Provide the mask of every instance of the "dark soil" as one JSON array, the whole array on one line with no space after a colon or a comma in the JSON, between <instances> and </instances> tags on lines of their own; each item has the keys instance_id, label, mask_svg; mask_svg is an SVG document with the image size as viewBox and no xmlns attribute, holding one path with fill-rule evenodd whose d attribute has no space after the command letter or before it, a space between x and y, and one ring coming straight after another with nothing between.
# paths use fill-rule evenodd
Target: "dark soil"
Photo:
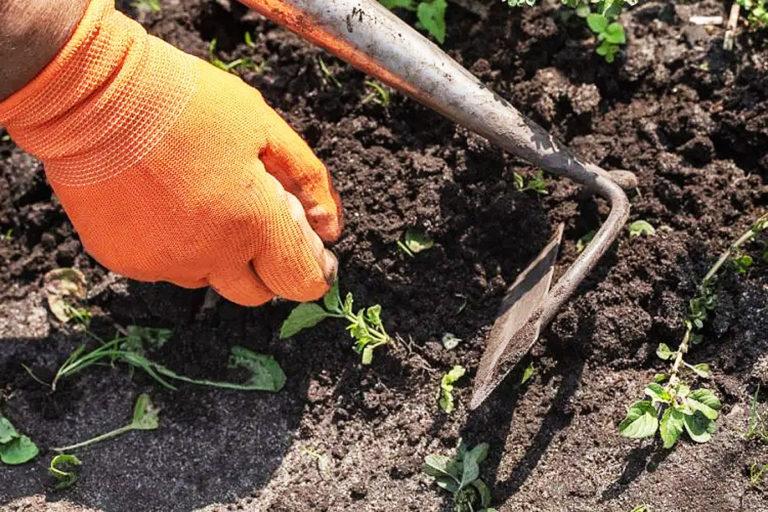
<instances>
[{"instance_id":1,"label":"dark soil","mask_svg":"<svg viewBox=\"0 0 768 512\"><path fill-rule=\"evenodd\" d=\"M343 328L330 322L288 341L277 340L278 326L292 306L281 302L250 310L221 301L212 309L201 308L206 292L130 282L107 273L87 256L46 183L40 165L9 142L0 142L0 231L13 230L10 240L0 242L0 381L4 413L44 449L34 464L0 468L0 504L4 510L59 510L79 507L109 511L247 510L251 511L446 510L450 501L419 470L425 454L450 451L460 437L492 446L482 474L493 489L494 501L502 511L627 511L644 502L657 510L768 511L768 492L750 486L746 470L752 462L768 463L768 446L742 440L749 398L760 384L768 390L768 266L759 261L760 243L750 246L757 263L744 277L727 272L718 289L720 307L689 359L713 363L712 387L725 402L718 433L708 445L683 441L672 451L619 437L616 426L628 404L642 396L643 385L665 366L653 354L658 343L679 340L686 303L715 256L768 205L768 52L761 34L740 34L734 54L722 52L723 28L691 25L689 15L727 15L723 4L708 0L678 6L665 2L646 2L624 16L630 42L622 57L611 66L601 61L583 24L548 6L517 11L495 2L485 20L451 3L446 50L466 67L589 160L608 168L631 169L641 180L631 216L659 227L655 237L619 240L577 294L553 321L528 359L536 368L534 380L521 388L515 375L476 413L467 412L471 381L503 292L544 244L556 222L567 222L560 270L576 257L576 240L599 225L608 208L565 181L552 182L548 197L513 191L512 173L534 169L398 94L387 109L368 100L364 76L270 23L227 1L167 0L161 14L139 16L149 31L202 58L214 36L225 59L249 56L266 61L265 71L241 73L300 131L330 168L345 202L347 229L334 249L340 258L343 288L352 291L360 304L382 304L388 330L404 339L397 348L378 351L372 367L362 367ZM289 378L279 394L232 392L185 386L175 393L121 367L92 369L67 381L53 394L29 377L21 363L48 377L85 336L58 324L45 308L40 282L47 270L75 265L89 277L95 332L109 336L114 322L173 328L175 337L153 357L181 373L203 378L235 378L227 367L229 347L238 344L276 356ZM126 435L82 452L81 480L70 490L56 493L46 472L51 447L80 440L124 424L137 394L147 391L162 408L160 430ZM471 370L458 391L458 410L449 416L437 410L435 396L440 374L459 362ZM408 226L423 226L437 241L436 247L410 259L394 245ZM464 340L456 350L445 351L439 340L448 331ZM339 88L325 78L318 63L321 56L343 86ZM255 50L241 43L244 32L254 33Z\"/></svg>"}]
</instances>

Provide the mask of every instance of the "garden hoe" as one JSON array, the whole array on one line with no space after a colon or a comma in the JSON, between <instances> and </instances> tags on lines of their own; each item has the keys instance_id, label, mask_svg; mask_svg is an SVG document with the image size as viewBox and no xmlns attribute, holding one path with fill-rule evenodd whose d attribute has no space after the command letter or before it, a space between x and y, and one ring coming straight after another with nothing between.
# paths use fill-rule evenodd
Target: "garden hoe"
<instances>
[{"instance_id":1,"label":"garden hoe","mask_svg":"<svg viewBox=\"0 0 768 512\"><path fill-rule=\"evenodd\" d=\"M570 178L608 201L611 207L608 217L587 247L552 287L553 271L563 231L562 225L557 228L555 235L529 267L522 272L505 296L499 315L492 329L476 377L470 408L475 409L483 402L534 344L542 327L552 320L558 310L568 299L621 232L629 213L629 203L623 189L636 186L636 178L627 171L608 171L581 161L542 128L519 112L436 46L374 0L241 0L251 8L363 71L489 140L494 144L553 174Z\"/></svg>"}]
</instances>

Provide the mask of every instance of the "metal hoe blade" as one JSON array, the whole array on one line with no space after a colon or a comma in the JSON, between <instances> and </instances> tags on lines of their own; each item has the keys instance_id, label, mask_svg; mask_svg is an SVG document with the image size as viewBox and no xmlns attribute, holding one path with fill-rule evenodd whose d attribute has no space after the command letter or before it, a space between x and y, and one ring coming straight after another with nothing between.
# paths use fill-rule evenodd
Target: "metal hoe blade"
<instances>
[{"instance_id":1,"label":"metal hoe blade","mask_svg":"<svg viewBox=\"0 0 768 512\"><path fill-rule=\"evenodd\" d=\"M526 353L537 340L541 327L541 318L535 314L546 298L549 292L554 272L554 268L563 233L564 225L560 223L553 237L540 253L520 275L509 289L503 300L498 316L488 337L486 349L482 357L475 381L469 409L474 409L482 403Z\"/></svg>"},{"instance_id":2,"label":"metal hoe blade","mask_svg":"<svg viewBox=\"0 0 768 512\"><path fill-rule=\"evenodd\" d=\"M521 278L520 285L527 279L538 283L518 298L520 305L509 308L493 329L500 334L491 338L488 352L484 356L472 405L476 408L501 380L510 367L535 342L539 329L550 321L618 236L629 215L629 202L622 188L636 188L636 178L626 171L607 171L581 160L540 126L523 115L440 49L374 0L240 0L250 7L379 80L482 136L494 144L527 160L545 171L571 179L608 201L611 208L609 215L591 242L548 292L552 264L547 257L537 261Z\"/></svg>"}]
</instances>

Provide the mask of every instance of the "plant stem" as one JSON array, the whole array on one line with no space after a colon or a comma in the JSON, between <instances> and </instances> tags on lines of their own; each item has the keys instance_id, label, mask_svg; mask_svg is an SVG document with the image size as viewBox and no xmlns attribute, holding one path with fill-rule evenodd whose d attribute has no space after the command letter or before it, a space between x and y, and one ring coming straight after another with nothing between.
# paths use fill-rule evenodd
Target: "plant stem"
<instances>
[{"instance_id":1,"label":"plant stem","mask_svg":"<svg viewBox=\"0 0 768 512\"><path fill-rule=\"evenodd\" d=\"M133 424L131 424L100 435L85 441L64 447L51 448L55 451L61 453L85 447L105 440L110 439L131 431L134 430Z\"/></svg>"}]
</instances>

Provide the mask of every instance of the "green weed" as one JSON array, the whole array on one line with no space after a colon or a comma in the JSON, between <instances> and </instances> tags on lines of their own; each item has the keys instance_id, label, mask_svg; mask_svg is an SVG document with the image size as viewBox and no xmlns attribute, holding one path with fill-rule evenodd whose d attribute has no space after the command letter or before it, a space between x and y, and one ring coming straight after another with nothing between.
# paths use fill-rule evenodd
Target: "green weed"
<instances>
[{"instance_id":1,"label":"green weed","mask_svg":"<svg viewBox=\"0 0 768 512\"><path fill-rule=\"evenodd\" d=\"M736 3L744 9L746 13L748 23L754 28L760 28L768 26L768 9L766 0L736 0Z\"/></svg>"},{"instance_id":2,"label":"green weed","mask_svg":"<svg viewBox=\"0 0 768 512\"><path fill-rule=\"evenodd\" d=\"M370 92L362 99L361 103L364 104L371 102L385 108L389 107L391 100L391 94L389 89L375 81L370 80L366 80L365 83Z\"/></svg>"},{"instance_id":3,"label":"green weed","mask_svg":"<svg viewBox=\"0 0 768 512\"><path fill-rule=\"evenodd\" d=\"M418 23L417 27L425 31L435 38L438 42L444 43L446 34L446 26L445 15L447 8L447 0L379 0L380 3L390 10L395 9L403 9L417 13Z\"/></svg>"},{"instance_id":4,"label":"green weed","mask_svg":"<svg viewBox=\"0 0 768 512\"><path fill-rule=\"evenodd\" d=\"M56 489L61 490L68 488L75 484L78 479L78 475L76 471L77 467L81 466L81 462L76 456L62 453L53 457L50 463L48 470L49 474L57 480Z\"/></svg>"},{"instance_id":5,"label":"green weed","mask_svg":"<svg viewBox=\"0 0 768 512\"><path fill-rule=\"evenodd\" d=\"M429 455L424 460L423 471L428 475L434 478L439 487L453 494L453 512L496 512L496 509L490 508L492 498L490 489L480 478L480 464L486 459L488 452L488 445L484 442L469 450L461 440L454 457L435 454Z\"/></svg>"},{"instance_id":6,"label":"green weed","mask_svg":"<svg viewBox=\"0 0 768 512\"><path fill-rule=\"evenodd\" d=\"M643 236L652 236L656 234L656 229L648 222L644 220L638 220L633 222L628 225L628 229L630 238L631 239Z\"/></svg>"},{"instance_id":7,"label":"green weed","mask_svg":"<svg viewBox=\"0 0 768 512\"><path fill-rule=\"evenodd\" d=\"M658 430L665 449L673 447L684 431L695 442L703 443L710 440L722 405L712 390L704 388L691 389L689 378L709 378L711 373L709 365L705 363L691 364L684 360L692 344L700 342L701 338L700 332L717 303L714 285L720 270L743 245L755 239L757 235L768 228L768 214L764 214L744 233L734 241L709 270L699 285L696 296L690 300L688 316L684 321L685 331L680 345L674 350L664 343L659 344L656 353L659 358L672 363L668 373L657 374L653 382L647 385L644 393L649 398L635 402L628 409L626 418L618 425L621 435L631 438L652 437Z\"/></svg>"},{"instance_id":8,"label":"green weed","mask_svg":"<svg viewBox=\"0 0 768 512\"><path fill-rule=\"evenodd\" d=\"M208 57L211 64L220 69L227 72L232 73L249 70L259 74L263 73L267 68L267 62L257 63L249 57L238 58L231 61L225 61L218 57L218 53L217 48L218 42L215 37L209 44L208 49Z\"/></svg>"},{"instance_id":9,"label":"green weed","mask_svg":"<svg viewBox=\"0 0 768 512\"><path fill-rule=\"evenodd\" d=\"M748 440L756 439L768 444L768 417L763 414L766 414L760 411L758 403L758 397L760 389L759 385L750 403L748 423L747 430L744 434L744 438Z\"/></svg>"},{"instance_id":10,"label":"green weed","mask_svg":"<svg viewBox=\"0 0 768 512\"><path fill-rule=\"evenodd\" d=\"M393 342L392 338L386 333L381 318L381 305L376 305L360 309L356 314L353 309L354 298L352 294L348 293L342 302L340 294L338 280L324 297L322 306L316 303L303 303L295 307L283 323L280 330L280 339L290 338L304 329L313 327L326 318L336 318L346 320L349 333L355 341L354 350L361 355L363 365L371 364L375 349Z\"/></svg>"},{"instance_id":11,"label":"green weed","mask_svg":"<svg viewBox=\"0 0 768 512\"><path fill-rule=\"evenodd\" d=\"M27 436L19 433L8 419L0 414L0 462L9 465L16 465L23 464L32 460L38 455L39 450L35 443Z\"/></svg>"},{"instance_id":12,"label":"green weed","mask_svg":"<svg viewBox=\"0 0 768 512\"><path fill-rule=\"evenodd\" d=\"M749 471L749 477L751 485L755 487L759 487L762 483L766 474L768 474L768 464L763 464L756 462L751 464Z\"/></svg>"},{"instance_id":13,"label":"green weed","mask_svg":"<svg viewBox=\"0 0 768 512\"><path fill-rule=\"evenodd\" d=\"M411 257L412 257L421 252L429 249L434 246L434 242L430 236L425 231L413 228L408 228L405 233L402 241L398 240L397 245L404 253Z\"/></svg>"},{"instance_id":14,"label":"green weed","mask_svg":"<svg viewBox=\"0 0 768 512\"><path fill-rule=\"evenodd\" d=\"M441 379L438 397L438 402L440 409L447 413L451 413L455 408L454 398L453 396L454 384L465 375L466 369L460 365L456 365L448 372L443 375Z\"/></svg>"},{"instance_id":15,"label":"green weed","mask_svg":"<svg viewBox=\"0 0 768 512\"><path fill-rule=\"evenodd\" d=\"M527 179L522 175L516 172L513 172L513 182L515 190L521 192L532 191L540 195L548 195L548 183L544 175L543 171L538 171Z\"/></svg>"}]
</instances>

